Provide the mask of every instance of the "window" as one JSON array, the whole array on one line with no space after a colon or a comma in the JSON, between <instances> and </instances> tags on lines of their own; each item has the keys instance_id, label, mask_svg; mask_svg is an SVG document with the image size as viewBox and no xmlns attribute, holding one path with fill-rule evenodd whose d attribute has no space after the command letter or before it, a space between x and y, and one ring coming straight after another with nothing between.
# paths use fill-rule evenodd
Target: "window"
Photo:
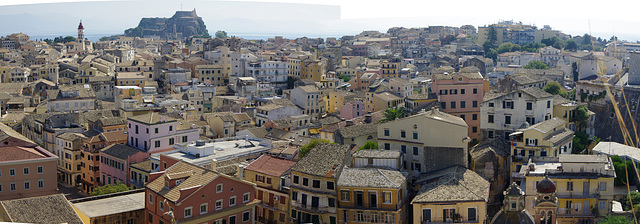
<instances>
[{"instance_id":1,"label":"window","mask_svg":"<svg viewBox=\"0 0 640 224\"><path fill-rule=\"evenodd\" d=\"M229 219L229 224L236 224L236 216L234 215L232 216L230 216Z\"/></svg>"},{"instance_id":2,"label":"window","mask_svg":"<svg viewBox=\"0 0 640 224\"><path fill-rule=\"evenodd\" d=\"M187 218L192 216L192 207L188 207L184 209L184 217Z\"/></svg>"},{"instance_id":3,"label":"window","mask_svg":"<svg viewBox=\"0 0 640 224\"><path fill-rule=\"evenodd\" d=\"M10 169L10 176L15 176L16 174L15 173L15 169Z\"/></svg>"},{"instance_id":4,"label":"window","mask_svg":"<svg viewBox=\"0 0 640 224\"><path fill-rule=\"evenodd\" d=\"M304 186L308 186L309 182L308 184L309 180L309 179L305 177L303 177L303 184Z\"/></svg>"},{"instance_id":5,"label":"window","mask_svg":"<svg viewBox=\"0 0 640 224\"><path fill-rule=\"evenodd\" d=\"M153 223L153 217L152 213L149 213L148 216L148 221L149 223Z\"/></svg>"},{"instance_id":6,"label":"window","mask_svg":"<svg viewBox=\"0 0 640 224\"><path fill-rule=\"evenodd\" d=\"M216 193L221 193L223 190L223 184L220 184L216 185Z\"/></svg>"},{"instance_id":7,"label":"window","mask_svg":"<svg viewBox=\"0 0 640 224\"><path fill-rule=\"evenodd\" d=\"M335 207L335 198L328 198L328 206L331 207Z\"/></svg>"},{"instance_id":8,"label":"window","mask_svg":"<svg viewBox=\"0 0 640 224\"><path fill-rule=\"evenodd\" d=\"M182 136L182 142L187 142L188 141L188 137L186 136Z\"/></svg>"},{"instance_id":9,"label":"window","mask_svg":"<svg viewBox=\"0 0 640 224\"><path fill-rule=\"evenodd\" d=\"M242 217L243 215L243 220L241 221L246 222L250 220L250 212L248 211L244 212L243 211Z\"/></svg>"},{"instance_id":10,"label":"window","mask_svg":"<svg viewBox=\"0 0 640 224\"><path fill-rule=\"evenodd\" d=\"M414 161L413 166L413 170L420 172L421 172L421 164L419 163L415 163Z\"/></svg>"},{"instance_id":11,"label":"window","mask_svg":"<svg viewBox=\"0 0 640 224\"><path fill-rule=\"evenodd\" d=\"M472 120L477 120L478 118L477 114L472 114Z\"/></svg>"},{"instance_id":12,"label":"window","mask_svg":"<svg viewBox=\"0 0 640 224\"><path fill-rule=\"evenodd\" d=\"M169 132L173 131L173 126L169 126Z\"/></svg>"},{"instance_id":13,"label":"window","mask_svg":"<svg viewBox=\"0 0 640 224\"><path fill-rule=\"evenodd\" d=\"M292 200L297 201L297 200L298 196L297 198L298 193L297 195L298 192L294 191L292 193Z\"/></svg>"},{"instance_id":14,"label":"window","mask_svg":"<svg viewBox=\"0 0 640 224\"><path fill-rule=\"evenodd\" d=\"M476 213L476 208L468 208L467 214L468 218L468 221L475 221L477 220Z\"/></svg>"},{"instance_id":15,"label":"window","mask_svg":"<svg viewBox=\"0 0 640 224\"><path fill-rule=\"evenodd\" d=\"M460 108L466 108L466 101L460 101Z\"/></svg>"},{"instance_id":16,"label":"window","mask_svg":"<svg viewBox=\"0 0 640 224\"><path fill-rule=\"evenodd\" d=\"M551 101L547 101L547 108L551 108Z\"/></svg>"},{"instance_id":17,"label":"window","mask_svg":"<svg viewBox=\"0 0 640 224\"><path fill-rule=\"evenodd\" d=\"M387 191L383 192L383 203L386 204L391 204L392 202L391 196L392 196L391 192L385 192Z\"/></svg>"},{"instance_id":18,"label":"window","mask_svg":"<svg viewBox=\"0 0 640 224\"><path fill-rule=\"evenodd\" d=\"M156 127L154 131L156 134L159 133L159 129L157 128Z\"/></svg>"},{"instance_id":19,"label":"window","mask_svg":"<svg viewBox=\"0 0 640 224\"><path fill-rule=\"evenodd\" d=\"M598 201L598 209L602 211L608 210L607 209L607 201L605 200L602 200Z\"/></svg>"},{"instance_id":20,"label":"window","mask_svg":"<svg viewBox=\"0 0 640 224\"><path fill-rule=\"evenodd\" d=\"M160 146L160 141L155 141L154 145L155 143L155 148L159 148Z\"/></svg>"},{"instance_id":21,"label":"window","mask_svg":"<svg viewBox=\"0 0 640 224\"><path fill-rule=\"evenodd\" d=\"M472 101L472 106L473 108L477 108L478 106L478 101Z\"/></svg>"},{"instance_id":22,"label":"window","mask_svg":"<svg viewBox=\"0 0 640 224\"><path fill-rule=\"evenodd\" d=\"M173 145L175 140L172 136L170 139L169 137L169 145Z\"/></svg>"},{"instance_id":23,"label":"window","mask_svg":"<svg viewBox=\"0 0 640 224\"><path fill-rule=\"evenodd\" d=\"M201 204L200 207L200 214L203 215L201 214L206 214L208 211L208 203L203 203L205 204Z\"/></svg>"},{"instance_id":24,"label":"window","mask_svg":"<svg viewBox=\"0 0 640 224\"><path fill-rule=\"evenodd\" d=\"M446 109L446 102L441 102L441 107L442 109Z\"/></svg>"},{"instance_id":25,"label":"window","mask_svg":"<svg viewBox=\"0 0 640 224\"><path fill-rule=\"evenodd\" d=\"M472 129L472 133L477 133L478 132L477 127L478 126L473 126Z\"/></svg>"},{"instance_id":26,"label":"window","mask_svg":"<svg viewBox=\"0 0 640 224\"><path fill-rule=\"evenodd\" d=\"M432 221L431 214L431 209L423 209L422 212L422 220L423 222L427 222L427 223Z\"/></svg>"},{"instance_id":27,"label":"window","mask_svg":"<svg viewBox=\"0 0 640 224\"><path fill-rule=\"evenodd\" d=\"M600 191L606 191L607 189L607 183L605 182L600 182Z\"/></svg>"},{"instance_id":28,"label":"window","mask_svg":"<svg viewBox=\"0 0 640 224\"><path fill-rule=\"evenodd\" d=\"M451 107L449 108L454 109L456 108L456 103L457 102L454 101L450 102L450 104Z\"/></svg>"},{"instance_id":29,"label":"window","mask_svg":"<svg viewBox=\"0 0 640 224\"><path fill-rule=\"evenodd\" d=\"M473 90L473 94L477 94L478 90L477 92L477 88L474 88Z\"/></svg>"},{"instance_id":30,"label":"window","mask_svg":"<svg viewBox=\"0 0 640 224\"><path fill-rule=\"evenodd\" d=\"M25 190L29 190L30 188L30 181L25 181L24 184L24 188Z\"/></svg>"},{"instance_id":31,"label":"window","mask_svg":"<svg viewBox=\"0 0 640 224\"><path fill-rule=\"evenodd\" d=\"M567 182L567 189L566 187L567 191L573 191L573 182Z\"/></svg>"},{"instance_id":32,"label":"window","mask_svg":"<svg viewBox=\"0 0 640 224\"><path fill-rule=\"evenodd\" d=\"M13 182L11 183L10 184L10 190L12 191L16 191L16 184L17 183Z\"/></svg>"},{"instance_id":33,"label":"window","mask_svg":"<svg viewBox=\"0 0 640 224\"><path fill-rule=\"evenodd\" d=\"M279 222L285 222L286 218L286 217L285 213L280 213L279 216ZM231 224L231 220L230 223Z\"/></svg>"},{"instance_id":34,"label":"window","mask_svg":"<svg viewBox=\"0 0 640 224\"><path fill-rule=\"evenodd\" d=\"M44 180L43 179L39 179L38 182L38 188L44 188ZM0 187L0 192L1 190L1 185Z\"/></svg>"},{"instance_id":35,"label":"window","mask_svg":"<svg viewBox=\"0 0 640 224\"><path fill-rule=\"evenodd\" d=\"M466 93L466 89L460 89L461 94L465 94Z\"/></svg>"},{"instance_id":36,"label":"window","mask_svg":"<svg viewBox=\"0 0 640 224\"><path fill-rule=\"evenodd\" d=\"M418 139L418 133L417 132L413 132L413 139Z\"/></svg>"},{"instance_id":37,"label":"window","mask_svg":"<svg viewBox=\"0 0 640 224\"><path fill-rule=\"evenodd\" d=\"M217 210L221 210L222 208L223 203L223 199L219 199L221 200L217 200L215 203L215 209Z\"/></svg>"},{"instance_id":38,"label":"window","mask_svg":"<svg viewBox=\"0 0 640 224\"><path fill-rule=\"evenodd\" d=\"M235 206L236 204L236 196L232 196L231 198L230 196L229 203L230 208L231 206Z\"/></svg>"},{"instance_id":39,"label":"window","mask_svg":"<svg viewBox=\"0 0 640 224\"><path fill-rule=\"evenodd\" d=\"M341 190L340 194L341 196L341 201L349 201L350 199L350 194L349 190Z\"/></svg>"},{"instance_id":40,"label":"window","mask_svg":"<svg viewBox=\"0 0 640 224\"><path fill-rule=\"evenodd\" d=\"M505 124L511 124L511 116L509 115L505 115Z\"/></svg>"},{"instance_id":41,"label":"window","mask_svg":"<svg viewBox=\"0 0 640 224\"><path fill-rule=\"evenodd\" d=\"M37 172L38 174L42 174L43 172L43 167L42 166L38 166L37 168Z\"/></svg>"},{"instance_id":42,"label":"window","mask_svg":"<svg viewBox=\"0 0 640 224\"><path fill-rule=\"evenodd\" d=\"M514 107L513 101L503 101L503 109L514 109L514 108L513 105Z\"/></svg>"},{"instance_id":43,"label":"window","mask_svg":"<svg viewBox=\"0 0 640 224\"><path fill-rule=\"evenodd\" d=\"M295 175L293 177L293 183L298 184L299 184L299 176Z\"/></svg>"},{"instance_id":44,"label":"window","mask_svg":"<svg viewBox=\"0 0 640 224\"><path fill-rule=\"evenodd\" d=\"M385 129L384 132L384 136L390 136L390 130L389 129Z\"/></svg>"},{"instance_id":45,"label":"window","mask_svg":"<svg viewBox=\"0 0 640 224\"><path fill-rule=\"evenodd\" d=\"M494 131L489 131L487 132L488 134L488 138L494 138Z\"/></svg>"},{"instance_id":46,"label":"window","mask_svg":"<svg viewBox=\"0 0 640 224\"><path fill-rule=\"evenodd\" d=\"M330 181L327 181L327 189L332 190L336 187L334 187L334 182Z\"/></svg>"},{"instance_id":47,"label":"window","mask_svg":"<svg viewBox=\"0 0 640 224\"><path fill-rule=\"evenodd\" d=\"M526 110L532 110L533 109L532 106L533 108L533 103L531 102L527 102L526 105Z\"/></svg>"},{"instance_id":48,"label":"window","mask_svg":"<svg viewBox=\"0 0 640 224\"><path fill-rule=\"evenodd\" d=\"M405 153L406 155L406 145L401 145L401 149L402 153Z\"/></svg>"},{"instance_id":49,"label":"window","mask_svg":"<svg viewBox=\"0 0 640 224\"><path fill-rule=\"evenodd\" d=\"M25 175L29 175L29 169L30 168L26 167L24 168L23 169L23 174Z\"/></svg>"},{"instance_id":50,"label":"window","mask_svg":"<svg viewBox=\"0 0 640 224\"><path fill-rule=\"evenodd\" d=\"M413 147L413 155L419 155L419 151L418 147Z\"/></svg>"},{"instance_id":51,"label":"window","mask_svg":"<svg viewBox=\"0 0 640 224\"><path fill-rule=\"evenodd\" d=\"M406 138L406 133L403 129L401 132L401 136L402 138Z\"/></svg>"},{"instance_id":52,"label":"window","mask_svg":"<svg viewBox=\"0 0 640 224\"><path fill-rule=\"evenodd\" d=\"M451 95L456 95L457 93L457 89L450 89L449 92Z\"/></svg>"},{"instance_id":53,"label":"window","mask_svg":"<svg viewBox=\"0 0 640 224\"><path fill-rule=\"evenodd\" d=\"M151 194L148 195L148 200L150 204L153 204L153 195Z\"/></svg>"},{"instance_id":54,"label":"window","mask_svg":"<svg viewBox=\"0 0 640 224\"><path fill-rule=\"evenodd\" d=\"M384 143L384 149L386 150L390 150L390 143Z\"/></svg>"},{"instance_id":55,"label":"window","mask_svg":"<svg viewBox=\"0 0 640 224\"><path fill-rule=\"evenodd\" d=\"M246 193L244 193L243 196L243 203L245 203L249 202L250 198L250 193L248 192Z\"/></svg>"},{"instance_id":56,"label":"window","mask_svg":"<svg viewBox=\"0 0 640 224\"><path fill-rule=\"evenodd\" d=\"M494 115L493 114L489 114L488 117L488 123L494 123Z\"/></svg>"},{"instance_id":57,"label":"window","mask_svg":"<svg viewBox=\"0 0 640 224\"><path fill-rule=\"evenodd\" d=\"M313 180L313 188L320 188L320 181L318 180Z\"/></svg>"}]
</instances>

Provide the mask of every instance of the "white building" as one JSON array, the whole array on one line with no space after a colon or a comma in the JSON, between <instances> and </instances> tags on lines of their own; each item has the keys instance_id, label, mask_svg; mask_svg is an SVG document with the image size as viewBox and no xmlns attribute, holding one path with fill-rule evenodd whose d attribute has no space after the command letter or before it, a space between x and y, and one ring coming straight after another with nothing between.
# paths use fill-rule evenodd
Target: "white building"
<instances>
[{"instance_id":1,"label":"white building","mask_svg":"<svg viewBox=\"0 0 640 224\"><path fill-rule=\"evenodd\" d=\"M489 94L485 95L481 108L481 123L480 127L483 134L483 138L493 138L501 136L509 140L509 135L518 129L523 128L523 124L526 122L531 125L553 118L553 96L537 87L531 87L504 94Z\"/></svg>"}]
</instances>

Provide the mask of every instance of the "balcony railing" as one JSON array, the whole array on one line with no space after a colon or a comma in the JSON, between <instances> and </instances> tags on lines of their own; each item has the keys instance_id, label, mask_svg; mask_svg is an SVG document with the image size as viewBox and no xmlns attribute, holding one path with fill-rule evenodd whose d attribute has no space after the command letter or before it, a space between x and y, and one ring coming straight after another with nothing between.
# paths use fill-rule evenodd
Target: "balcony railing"
<instances>
[{"instance_id":1,"label":"balcony railing","mask_svg":"<svg viewBox=\"0 0 640 224\"><path fill-rule=\"evenodd\" d=\"M570 208L559 208L558 211L558 217L596 217L589 211L572 209Z\"/></svg>"},{"instance_id":2,"label":"balcony railing","mask_svg":"<svg viewBox=\"0 0 640 224\"><path fill-rule=\"evenodd\" d=\"M332 213L336 211L336 209L335 207L323 206L312 206L300 203L301 202L296 201L292 201L292 206L298 209L299 210L304 210L308 212L317 213Z\"/></svg>"}]
</instances>

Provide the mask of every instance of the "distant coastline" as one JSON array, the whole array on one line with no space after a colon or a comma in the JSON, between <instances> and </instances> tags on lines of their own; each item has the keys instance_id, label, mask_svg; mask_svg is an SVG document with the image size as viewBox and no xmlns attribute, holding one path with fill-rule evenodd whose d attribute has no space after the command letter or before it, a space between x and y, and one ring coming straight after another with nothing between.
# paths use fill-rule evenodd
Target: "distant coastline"
<instances>
[{"instance_id":1,"label":"distant coastline","mask_svg":"<svg viewBox=\"0 0 640 224\"><path fill-rule=\"evenodd\" d=\"M314 38L321 38L325 39L331 37L339 38L346 35L355 35L358 33L349 33L330 35L332 34L269 34L247 33L229 33L229 36L234 36L250 40L267 40L268 38L272 38L276 36L283 36L283 38L294 39L303 37ZM56 37L63 36L77 36L77 33L61 34L30 35L29 33L24 33L30 36L30 39L34 40L47 39L47 38L52 40ZM100 38L107 36L122 35L122 33L108 33L106 34L85 34L86 38L94 42L99 41ZM214 33L211 34L213 37Z\"/></svg>"}]
</instances>

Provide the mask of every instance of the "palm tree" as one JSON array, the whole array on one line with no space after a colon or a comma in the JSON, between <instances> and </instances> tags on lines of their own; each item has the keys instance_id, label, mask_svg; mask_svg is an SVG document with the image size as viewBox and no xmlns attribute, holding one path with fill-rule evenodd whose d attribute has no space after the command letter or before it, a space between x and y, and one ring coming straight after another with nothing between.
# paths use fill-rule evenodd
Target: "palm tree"
<instances>
[{"instance_id":1,"label":"palm tree","mask_svg":"<svg viewBox=\"0 0 640 224\"><path fill-rule=\"evenodd\" d=\"M380 120L379 123L396 120L404 117L405 113L404 107L396 107L392 108L389 108L385 111L384 116L385 114L385 118Z\"/></svg>"}]
</instances>

